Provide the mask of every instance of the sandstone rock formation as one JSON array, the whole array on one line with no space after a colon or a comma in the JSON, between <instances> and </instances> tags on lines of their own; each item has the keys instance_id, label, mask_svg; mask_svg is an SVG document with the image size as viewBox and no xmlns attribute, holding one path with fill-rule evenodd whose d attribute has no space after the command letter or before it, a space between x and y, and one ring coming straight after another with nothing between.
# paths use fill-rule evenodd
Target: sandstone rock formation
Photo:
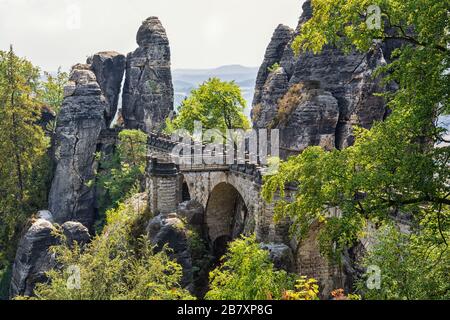
<instances>
[{"instance_id":1,"label":"sandstone rock formation","mask_svg":"<svg viewBox=\"0 0 450 320\"><path fill-rule=\"evenodd\" d=\"M279 109L278 101L287 93L292 86L305 81L317 81L326 95L330 93L337 100L339 112L337 124L335 121L335 112L330 113L331 119L311 117L309 124L307 119L300 121L299 125L307 124L310 128L328 123L329 127L322 129L329 134L334 135L334 147L343 148L353 144L352 126L357 125L368 128L377 120L382 120L386 113L386 106L382 98L373 94L384 90L379 80L372 77L375 69L386 63L384 49L388 49L380 46L374 47L372 51L366 54L355 52L345 55L336 48L325 47L322 53L317 55L308 52L295 56L291 47L292 42L301 30L302 26L312 15L311 1L307 0L303 6L303 13L300 19L296 32L289 33L288 28L279 26L275 32L267 49L266 54L258 75L252 113L254 126L258 128L264 128L271 127ZM318 141L322 138L313 134L304 141L299 137L291 141L286 141L284 148L301 151L304 146L312 141ZM275 65L280 66L269 72L268 67ZM296 125L294 119L290 125ZM297 116L301 116L301 112L297 112ZM283 125L278 128L283 129Z\"/></svg>"},{"instance_id":2,"label":"sandstone rock formation","mask_svg":"<svg viewBox=\"0 0 450 320\"><path fill-rule=\"evenodd\" d=\"M105 115L107 103L90 64L77 64L72 70L69 83L65 89L65 97L58 120L56 132L56 148L55 152L56 168L49 196L49 209L54 215L55 222L62 223L71 220L79 221L87 226L91 226L94 219L94 190L89 184L94 178L94 160L97 149L97 143L101 130L106 127Z\"/></svg>"},{"instance_id":3,"label":"sandstone rock formation","mask_svg":"<svg viewBox=\"0 0 450 320\"><path fill-rule=\"evenodd\" d=\"M57 240L52 234L55 230L51 222L39 218L29 229L19 243L13 268L10 292L10 296L14 297L18 295L23 295L32 296L34 288L36 283L46 281L45 272L54 267L55 262L48 250L52 246L57 244Z\"/></svg>"},{"instance_id":4,"label":"sandstone rock formation","mask_svg":"<svg viewBox=\"0 0 450 320\"><path fill-rule=\"evenodd\" d=\"M126 57L123 55L113 51L107 51L103 52L100 52L92 56L88 61L92 66L92 69L96 76L97 81L105 97L108 104L106 110L105 118L107 127L109 127L117 111L120 94L121 86L125 70L126 62Z\"/></svg>"},{"instance_id":5,"label":"sandstone rock formation","mask_svg":"<svg viewBox=\"0 0 450 320\"><path fill-rule=\"evenodd\" d=\"M183 268L183 275L181 283L184 287L192 284L193 280L192 260L188 245L187 230L182 220L174 213L170 214L161 214L152 219L147 226L147 234L152 244L156 246L156 250L161 250L166 245L173 250L170 254Z\"/></svg>"},{"instance_id":6,"label":"sandstone rock formation","mask_svg":"<svg viewBox=\"0 0 450 320\"><path fill-rule=\"evenodd\" d=\"M260 247L263 249L269 251L269 256L273 263L275 268L284 270L288 272L295 272L295 268L294 257L292 251L290 247L284 244L280 243L270 243L266 244L261 242Z\"/></svg>"},{"instance_id":7,"label":"sandstone rock formation","mask_svg":"<svg viewBox=\"0 0 450 320\"><path fill-rule=\"evenodd\" d=\"M60 240L55 234L59 230L49 221L39 217L31 226L20 240L13 267L11 284L10 289L10 297L14 297L18 295L32 296L36 284L47 280L45 273L56 266L56 262L55 258L51 252L49 252L49 248L59 244ZM76 241L80 244L84 244L88 242L90 237L88 231L84 226L77 222L67 222L61 226L61 231L66 237L69 245ZM47 212L41 213L41 216L49 214Z\"/></svg>"},{"instance_id":8,"label":"sandstone rock formation","mask_svg":"<svg viewBox=\"0 0 450 320\"><path fill-rule=\"evenodd\" d=\"M275 64L280 62L284 54L288 49L288 45L292 39L294 34L294 30L286 26L280 24L276 29L268 46L265 53L264 60L259 70L256 81L254 101L253 100L253 105L256 105L260 103L262 98L263 92L265 85L270 73L269 68L273 67ZM286 84L282 87L285 88Z\"/></svg>"},{"instance_id":9,"label":"sandstone rock formation","mask_svg":"<svg viewBox=\"0 0 450 320\"><path fill-rule=\"evenodd\" d=\"M49 196L49 210L54 213L55 222L62 223L69 220L79 221L89 228L93 224L95 212L95 193L92 186L96 164L95 155L96 151L107 149L111 151L110 141L105 142L105 137L109 132L108 128L116 113L125 66L125 56L114 52L100 52L87 59L87 64L78 64L73 67L68 84L65 88L65 98L58 119L55 140L55 153L56 167ZM112 142L117 134L114 130Z\"/></svg>"},{"instance_id":10,"label":"sandstone rock formation","mask_svg":"<svg viewBox=\"0 0 450 320\"><path fill-rule=\"evenodd\" d=\"M170 65L170 53L169 42L165 30L157 17L150 17L144 21L138 31L136 39L139 46L136 50L127 56L126 76L123 93L123 99L122 114L126 127L132 129L141 129L147 132L158 130L160 129L166 118L173 109L173 89Z\"/></svg>"},{"instance_id":11,"label":"sandstone rock formation","mask_svg":"<svg viewBox=\"0 0 450 320\"><path fill-rule=\"evenodd\" d=\"M284 110L290 114L284 115L285 119L279 119L278 129L280 127L280 153L283 157L287 157L305 149L309 146L320 146L327 150L331 150L335 148L335 134L339 116L339 111L338 102L330 92L320 89L320 84L316 82L303 82L291 87L287 94L288 99L280 99L280 107L289 108L289 104L292 103L292 110ZM291 91L295 96L294 100L288 96ZM296 148L291 151L292 145Z\"/></svg>"},{"instance_id":12,"label":"sandstone rock formation","mask_svg":"<svg viewBox=\"0 0 450 320\"><path fill-rule=\"evenodd\" d=\"M191 201L186 201L179 204L178 207L177 214L187 222L191 226L201 233L204 231L202 229L205 223L204 218L204 209L202 205L198 202L194 200L189 200Z\"/></svg>"}]
</instances>

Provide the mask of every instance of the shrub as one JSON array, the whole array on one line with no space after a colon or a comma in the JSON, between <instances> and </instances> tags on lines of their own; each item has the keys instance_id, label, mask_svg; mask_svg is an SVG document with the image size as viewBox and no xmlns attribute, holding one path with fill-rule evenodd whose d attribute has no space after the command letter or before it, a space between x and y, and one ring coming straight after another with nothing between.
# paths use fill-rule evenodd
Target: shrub
<instances>
[{"instance_id":1,"label":"shrub","mask_svg":"<svg viewBox=\"0 0 450 320\"><path fill-rule=\"evenodd\" d=\"M303 84L295 84L289 88L288 92L278 101L278 110L277 115L275 121L275 125L282 124L286 122L288 118L300 103L302 100L302 96Z\"/></svg>"},{"instance_id":2,"label":"shrub","mask_svg":"<svg viewBox=\"0 0 450 320\"><path fill-rule=\"evenodd\" d=\"M303 278L301 278L297 284L301 287L295 287L296 281L296 276L281 270L275 270L272 262L269 257L269 252L260 248L254 236L250 237L243 237L230 243L228 251L222 259L224 263L210 273L210 290L204 298L212 300L258 300L281 299L287 295L295 297L294 292L298 292L299 288L303 288ZM312 286L312 280L307 280L307 284ZM298 293L299 296L305 297L304 293Z\"/></svg>"},{"instance_id":3,"label":"shrub","mask_svg":"<svg viewBox=\"0 0 450 320\"><path fill-rule=\"evenodd\" d=\"M35 291L35 299L50 300L127 300L192 299L191 295L179 286L182 275L181 266L169 258L166 249L154 254L153 248L147 238L141 235L137 241L130 235L134 225L140 218L141 212L136 212L131 204L120 204L117 209L109 210L107 214L107 224L102 233L94 238L91 243L83 247L75 243L73 246L63 245L52 247L51 251L55 254L59 267L46 273L49 279L47 283L37 285ZM79 274L79 286L70 287L67 283L73 283L74 276ZM80 270L75 274L74 270Z\"/></svg>"}]
</instances>

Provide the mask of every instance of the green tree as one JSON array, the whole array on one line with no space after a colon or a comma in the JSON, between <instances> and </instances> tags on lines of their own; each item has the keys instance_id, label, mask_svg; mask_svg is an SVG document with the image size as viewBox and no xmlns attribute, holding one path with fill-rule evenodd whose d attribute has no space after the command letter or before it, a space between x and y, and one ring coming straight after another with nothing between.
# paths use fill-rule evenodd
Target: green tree
<instances>
[{"instance_id":1,"label":"green tree","mask_svg":"<svg viewBox=\"0 0 450 320\"><path fill-rule=\"evenodd\" d=\"M46 195L42 193L46 188L47 177L46 170L47 165L46 152L49 143L42 129L37 124L41 114L41 104L39 98L39 70L27 60L17 57L11 48L8 52L0 51L0 155L1 159L0 174L0 264L10 262L14 255L17 239L28 217L37 210L45 207Z\"/></svg>"},{"instance_id":2,"label":"green tree","mask_svg":"<svg viewBox=\"0 0 450 320\"><path fill-rule=\"evenodd\" d=\"M252 237L243 237L230 243L229 248L226 254L223 258L223 264L210 273L210 289L204 298L211 300L261 300L280 299L288 297L292 299L299 299L307 297L313 298L317 298L317 287L313 288L311 295L306 295L302 293L295 294L294 292L301 291L306 285L309 289L310 282L301 280L297 282L298 287L296 287L296 276L281 270L275 270L273 264L270 259L268 251L261 249L254 236Z\"/></svg>"},{"instance_id":3,"label":"green tree","mask_svg":"<svg viewBox=\"0 0 450 320\"><path fill-rule=\"evenodd\" d=\"M88 244L83 247L76 243L68 245L62 236L63 244L49 249L55 254L58 264L58 268L48 272L49 282L37 285L35 291L36 299L45 300L168 300L193 299L189 292L181 288L179 284L182 276L182 267L168 257L167 250L155 253L139 224L148 219L148 214L145 204L138 205L135 201L144 201L138 197L134 197L107 212L107 225L101 234L97 236ZM79 276L79 286L67 286L73 278L75 267ZM19 297L20 300L28 297Z\"/></svg>"},{"instance_id":4,"label":"green tree","mask_svg":"<svg viewBox=\"0 0 450 320\"><path fill-rule=\"evenodd\" d=\"M50 109L51 112L54 112L55 116L55 120L50 122L45 129L47 131L50 133L54 133L56 129L56 124L57 120L61 107L64 97L64 87L68 81L68 75L66 72L62 72L60 67L55 76L48 72L44 72L46 80L42 82L40 93L40 98L44 106Z\"/></svg>"},{"instance_id":5,"label":"green tree","mask_svg":"<svg viewBox=\"0 0 450 320\"><path fill-rule=\"evenodd\" d=\"M376 266L381 269L380 288L367 289L366 277L358 281L357 286L366 299L395 299L399 300L422 299L450 299L450 285L448 278L450 271L450 250L444 250L443 246L430 246L430 241L427 237L433 236L434 230L427 229L419 234L415 233L410 234L399 231L397 226L387 225L378 230L375 236L377 242L365 257L363 263L365 267Z\"/></svg>"},{"instance_id":6,"label":"green tree","mask_svg":"<svg viewBox=\"0 0 450 320\"><path fill-rule=\"evenodd\" d=\"M41 93L41 99L43 103L49 107L57 114L59 113L64 97L64 87L68 81L68 75L66 72L62 72L60 67L55 76L48 72L44 72L46 79L42 84Z\"/></svg>"},{"instance_id":7,"label":"green tree","mask_svg":"<svg viewBox=\"0 0 450 320\"><path fill-rule=\"evenodd\" d=\"M202 84L199 88L192 90L191 95L181 103L178 116L173 121L167 120L166 131L170 131L176 129L185 129L192 133L194 130L194 123L197 121L202 124L203 129L218 129L223 132L227 129L249 129L249 123L243 112L246 106L246 102L242 95L240 88L233 81L229 82L223 81L217 78L212 78Z\"/></svg>"},{"instance_id":8,"label":"green tree","mask_svg":"<svg viewBox=\"0 0 450 320\"><path fill-rule=\"evenodd\" d=\"M445 1L355 0L312 0L314 17L303 25L301 32L293 44L294 50L320 52L325 45L337 46L346 52L357 50L364 52L371 50L379 41L402 40L402 46L393 53L393 62L378 70L378 75L383 75L386 82L394 81L399 85L396 92L384 95L392 112L385 122L375 124L371 130L355 128L356 140L354 146L341 150L326 152L317 147L312 147L281 165L279 173L266 179L263 190L264 198L271 202L279 190L282 199L276 201L277 218L288 217L293 221L292 231L302 235L313 221L322 220L324 227L320 237L322 250L331 256L338 257L343 248L353 245L356 239L364 233L367 221L371 220L377 225L393 221L393 217L409 214L413 225L411 232L419 236L426 230L433 230L436 236L425 238L429 246L436 246L444 256L447 251L449 239L450 172L449 168L450 146L434 147L443 141L444 130L437 125L437 117L449 111L450 75L450 51L447 46L450 40L448 6ZM367 22L369 5L378 5L382 11L380 28L369 28ZM294 183L299 186L291 202L284 197L284 185ZM329 215L330 210L337 207L341 210L339 217ZM440 268L445 261L439 260L435 267Z\"/></svg>"},{"instance_id":9,"label":"green tree","mask_svg":"<svg viewBox=\"0 0 450 320\"><path fill-rule=\"evenodd\" d=\"M134 191L139 191L145 170L147 149L146 146L147 136L144 132L137 130L124 130L119 133L119 141L116 149L113 155L108 157L102 156L96 182L101 194L100 202L101 210L104 213L107 209L112 208L122 201Z\"/></svg>"}]
</instances>

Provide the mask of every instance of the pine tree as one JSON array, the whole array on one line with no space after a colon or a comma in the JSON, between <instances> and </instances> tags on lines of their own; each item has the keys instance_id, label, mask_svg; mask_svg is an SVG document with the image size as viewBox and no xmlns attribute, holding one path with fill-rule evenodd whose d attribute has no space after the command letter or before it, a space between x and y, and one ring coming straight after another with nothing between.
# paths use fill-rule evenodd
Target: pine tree
<instances>
[{"instance_id":1,"label":"pine tree","mask_svg":"<svg viewBox=\"0 0 450 320\"><path fill-rule=\"evenodd\" d=\"M44 207L45 198L42 194L44 179L41 169L45 167L45 152L48 146L48 142L42 129L36 124L41 115L41 104L39 100L39 69L35 67L27 60L17 57L11 47L9 52L0 52L0 187L0 256L0 264L3 259L10 260L14 252L16 239L26 220L35 210Z\"/></svg>"}]
</instances>

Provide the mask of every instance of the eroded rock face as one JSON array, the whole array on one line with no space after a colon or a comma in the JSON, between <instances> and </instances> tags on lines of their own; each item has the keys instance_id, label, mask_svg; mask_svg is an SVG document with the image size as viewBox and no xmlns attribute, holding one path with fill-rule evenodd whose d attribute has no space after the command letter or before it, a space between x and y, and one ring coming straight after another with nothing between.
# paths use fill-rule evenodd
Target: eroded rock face
<instances>
[{"instance_id":1,"label":"eroded rock face","mask_svg":"<svg viewBox=\"0 0 450 320\"><path fill-rule=\"evenodd\" d=\"M100 52L92 56L92 58L88 61L91 65L101 89L107 101L107 105L105 119L107 127L109 127L117 111L120 92L126 64L126 57L123 55L113 51L107 51L103 52Z\"/></svg>"},{"instance_id":2,"label":"eroded rock face","mask_svg":"<svg viewBox=\"0 0 450 320\"><path fill-rule=\"evenodd\" d=\"M56 261L54 255L48 250L52 246L58 245L61 241L54 235L59 230L49 221L39 217L31 226L20 240L13 267L11 284L10 289L10 298L14 297L18 295L32 296L36 284L47 280L45 273L56 266ZM76 241L82 245L88 242L90 238L87 228L77 222L66 222L60 229L66 237L69 245Z\"/></svg>"},{"instance_id":3,"label":"eroded rock face","mask_svg":"<svg viewBox=\"0 0 450 320\"><path fill-rule=\"evenodd\" d=\"M136 39L139 46L136 50L127 56L126 77L124 86L122 114L126 128L143 130L147 132L159 130L169 114L173 109L173 89L170 65L170 53L169 42L165 30L157 17L151 17L144 21L138 31Z\"/></svg>"},{"instance_id":4,"label":"eroded rock face","mask_svg":"<svg viewBox=\"0 0 450 320\"><path fill-rule=\"evenodd\" d=\"M61 224L71 220L78 221L87 226L91 226L94 220L94 205L95 199L93 189L90 183L94 178L95 163L94 162L98 139L101 131L106 128L105 113L108 105L90 65L85 64L74 66L70 76L70 80L65 89L65 96L57 124L55 143L56 147L55 151L56 167L49 196L49 209L53 214L55 221Z\"/></svg>"},{"instance_id":5,"label":"eroded rock face","mask_svg":"<svg viewBox=\"0 0 450 320\"><path fill-rule=\"evenodd\" d=\"M280 154L286 158L291 155L295 155L298 151L302 151L309 146L320 146L327 150L331 150L335 148L335 134L339 118L339 111L338 102L330 92L320 89L320 84L311 85L310 83L302 83L297 86L300 88L298 93L300 100L294 107L290 114L286 116L286 120L278 125L280 129L280 145L281 147Z\"/></svg>"},{"instance_id":6,"label":"eroded rock face","mask_svg":"<svg viewBox=\"0 0 450 320\"><path fill-rule=\"evenodd\" d=\"M277 116L278 108L273 107L278 105L278 101L285 95L289 87L289 80L284 68L280 67L270 73L265 84L261 89L261 93L260 97L255 97L255 101L260 101L256 105L255 103L252 109L252 118L254 122L254 126L258 128L268 128L273 126Z\"/></svg>"},{"instance_id":7,"label":"eroded rock face","mask_svg":"<svg viewBox=\"0 0 450 320\"><path fill-rule=\"evenodd\" d=\"M58 243L56 238L51 234L55 230L51 222L43 219L38 219L29 229L19 243L13 268L10 292L10 296L14 297L18 295L32 296L33 292L36 283L46 281L45 272L51 269L55 264L54 259L48 251L50 247Z\"/></svg>"},{"instance_id":8,"label":"eroded rock face","mask_svg":"<svg viewBox=\"0 0 450 320\"><path fill-rule=\"evenodd\" d=\"M278 111L278 101L289 89L296 84L307 81L318 81L321 85L321 89L330 93L337 100L339 109L338 122L335 127L329 127L325 131L334 131L335 148L345 148L353 143L352 125L359 125L369 129L375 121L383 119L386 113L386 106L382 98L373 94L386 90L380 84L379 80L372 77L374 71L377 67L386 64L385 55L381 46L375 47L371 52L364 54L353 52L347 55L334 48L325 47L322 53L315 55L311 53L302 53L296 57L291 47L292 42L301 30L302 26L312 15L311 1L306 1L303 6L303 13L300 19L296 32L291 33L290 40L286 39L289 32L283 33L282 41L278 40L280 32L277 27L272 40L268 47L264 61L259 72L256 87L256 91L253 103L253 120L255 128L266 128L271 126L271 122ZM299 145L308 144L308 140L300 143L296 140L292 146L287 140L285 146L294 150ZM269 73L267 68L277 62L281 67ZM279 44L285 50L281 53L273 49ZM287 80L280 81L282 75L286 75ZM310 137L314 140L320 140L320 137ZM334 120L330 119L329 123L334 125Z\"/></svg>"},{"instance_id":9,"label":"eroded rock face","mask_svg":"<svg viewBox=\"0 0 450 320\"><path fill-rule=\"evenodd\" d=\"M260 246L263 249L269 251L269 256L273 263L275 268L284 270L288 272L295 272L295 268L294 257L291 248L284 244L267 243L269 244L262 243Z\"/></svg>"},{"instance_id":10,"label":"eroded rock face","mask_svg":"<svg viewBox=\"0 0 450 320\"><path fill-rule=\"evenodd\" d=\"M192 226L197 228L201 228L204 224L204 211L203 207L200 203L195 200L191 200L180 203L178 206L177 213L180 217L185 219L188 224Z\"/></svg>"},{"instance_id":11,"label":"eroded rock face","mask_svg":"<svg viewBox=\"0 0 450 320\"><path fill-rule=\"evenodd\" d=\"M82 223L71 221L69 221L64 223L61 227L62 232L65 237L68 244L71 244L76 242L79 244L84 244L88 242L89 242L90 238L89 232L87 228L81 224Z\"/></svg>"},{"instance_id":12,"label":"eroded rock face","mask_svg":"<svg viewBox=\"0 0 450 320\"><path fill-rule=\"evenodd\" d=\"M263 92L265 85L270 73L269 68L273 67L274 64L279 63L287 49L287 47L293 37L294 31L287 26L280 24L276 29L268 46L264 58L264 60L259 70L257 77L253 105L255 105L261 102Z\"/></svg>"},{"instance_id":13,"label":"eroded rock face","mask_svg":"<svg viewBox=\"0 0 450 320\"><path fill-rule=\"evenodd\" d=\"M193 278L192 260L188 245L187 230L182 220L174 213L172 214L161 214L152 219L147 226L147 234L152 244L156 246L156 250L162 250L165 244L174 251L170 255L183 267L183 275L181 285L185 287L193 283Z\"/></svg>"},{"instance_id":14,"label":"eroded rock face","mask_svg":"<svg viewBox=\"0 0 450 320\"><path fill-rule=\"evenodd\" d=\"M96 167L95 154L98 150L111 152L111 146L105 142L105 134L116 113L125 65L125 56L115 52L100 52L89 58L86 64L78 64L74 66L70 75L69 81L64 90L65 98L58 118L55 139L55 155L56 167L49 196L49 210L54 213L54 220L61 224L70 220L78 221L90 228L94 220L95 210L95 193L92 186Z\"/></svg>"}]
</instances>

